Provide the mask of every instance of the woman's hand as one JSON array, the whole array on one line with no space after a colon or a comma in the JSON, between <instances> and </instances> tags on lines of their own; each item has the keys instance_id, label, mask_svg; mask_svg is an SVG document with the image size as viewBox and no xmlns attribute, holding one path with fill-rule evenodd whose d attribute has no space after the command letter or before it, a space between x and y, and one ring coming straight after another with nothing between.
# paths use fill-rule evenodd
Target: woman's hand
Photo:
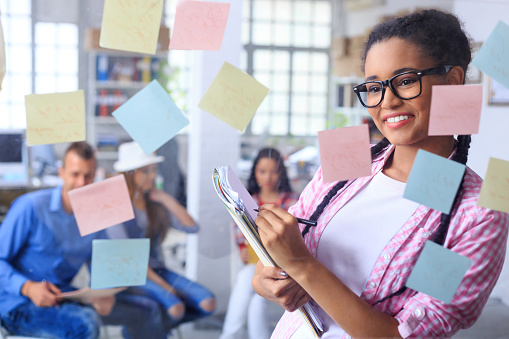
<instances>
[{"instance_id":1,"label":"woman's hand","mask_svg":"<svg viewBox=\"0 0 509 339\"><path fill-rule=\"evenodd\" d=\"M166 204L167 203L173 199L169 194L161 190L157 189L152 189L149 194L149 198L154 201L157 202L158 202L164 205L166 200Z\"/></svg>"},{"instance_id":2,"label":"woman's hand","mask_svg":"<svg viewBox=\"0 0 509 339\"><path fill-rule=\"evenodd\" d=\"M253 287L256 293L265 298L279 305L288 311L292 312L300 308L310 300L310 296L291 278L280 268L267 266L265 268L262 263L258 261L255 271L252 282Z\"/></svg>"},{"instance_id":3,"label":"woman's hand","mask_svg":"<svg viewBox=\"0 0 509 339\"><path fill-rule=\"evenodd\" d=\"M91 298L89 301L99 315L104 316L106 316L110 314L112 310L116 300L117 299L113 296L107 296L109 297Z\"/></svg>"},{"instance_id":4,"label":"woman's hand","mask_svg":"<svg viewBox=\"0 0 509 339\"><path fill-rule=\"evenodd\" d=\"M149 198L154 201L160 203L164 206L179 220L182 225L187 227L191 226L195 227L195 223L193 219L188 213L185 207L180 204L176 199L167 193L161 190L157 189L152 189L149 194Z\"/></svg>"},{"instance_id":5,"label":"woman's hand","mask_svg":"<svg viewBox=\"0 0 509 339\"><path fill-rule=\"evenodd\" d=\"M291 271L298 268L299 264L303 263L307 260L314 258L307 248L302 237L296 218L280 207L273 204L265 204L260 207L258 215L255 221L263 244L278 266L282 268L291 275Z\"/></svg>"}]
</instances>

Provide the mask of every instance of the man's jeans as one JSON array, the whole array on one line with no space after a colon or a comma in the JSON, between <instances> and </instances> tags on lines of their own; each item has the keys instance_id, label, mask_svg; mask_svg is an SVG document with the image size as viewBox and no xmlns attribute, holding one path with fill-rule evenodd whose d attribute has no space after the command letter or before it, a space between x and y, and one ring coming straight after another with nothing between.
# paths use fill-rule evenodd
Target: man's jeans
<instances>
[{"instance_id":1,"label":"man's jeans","mask_svg":"<svg viewBox=\"0 0 509 339\"><path fill-rule=\"evenodd\" d=\"M83 306L73 302L62 303L57 307L50 307L44 308L35 306L32 302L29 301L20 305L13 310L6 316L2 318L2 322L5 328L11 333L20 335L53 338L82 338L87 339L98 338L100 333L101 320L99 316L92 307Z\"/></svg>"},{"instance_id":2,"label":"man's jeans","mask_svg":"<svg viewBox=\"0 0 509 339\"><path fill-rule=\"evenodd\" d=\"M124 325L123 333L125 338L134 339L149 338L160 339L167 338L162 319L161 308L156 302L147 297L134 295L122 295L118 294L114 307L110 315L101 318L92 307L72 302L59 303L58 307L38 307L29 301L17 307L6 316L2 317L2 324L9 332L17 335L34 336L49 338L61 338L70 339L74 338L87 339L98 338L100 334L100 328L102 324L115 325Z\"/></svg>"}]
</instances>

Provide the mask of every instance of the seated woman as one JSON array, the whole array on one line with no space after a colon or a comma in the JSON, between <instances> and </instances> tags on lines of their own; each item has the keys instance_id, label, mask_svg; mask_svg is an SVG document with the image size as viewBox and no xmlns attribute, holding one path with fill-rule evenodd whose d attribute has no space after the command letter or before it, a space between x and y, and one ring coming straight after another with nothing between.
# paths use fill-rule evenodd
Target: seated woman
<instances>
[{"instance_id":1,"label":"seated woman","mask_svg":"<svg viewBox=\"0 0 509 339\"><path fill-rule=\"evenodd\" d=\"M135 218L124 223L108 229L108 233L111 238L141 238L145 237L151 239L149 264L146 285L131 287L123 293L135 294L148 296L156 300L164 307L169 318L165 320L167 331L181 323L198 319L211 314L215 309L216 303L214 295L205 287L184 277L166 268L162 258L161 245L170 227L189 233L194 233L198 231L199 227L183 206L167 193L154 187L154 183L157 175L157 164L163 161L164 157L152 154L146 155L140 146L135 142L128 142L119 146L119 160L114 163L114 169L125 176L135 213Z\"/></svg>"}]
</instances>

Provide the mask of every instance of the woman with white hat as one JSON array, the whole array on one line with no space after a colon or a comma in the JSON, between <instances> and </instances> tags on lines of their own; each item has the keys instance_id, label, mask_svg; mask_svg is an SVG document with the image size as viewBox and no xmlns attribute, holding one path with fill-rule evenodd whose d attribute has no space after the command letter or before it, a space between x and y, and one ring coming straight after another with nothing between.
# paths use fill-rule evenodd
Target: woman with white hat
<instances>
[{"instance_id":1,"label":"woman with white hat","mask_svg":"<svg viewBox=\"0 0 509 339\"><path fill-rule=\"evenodd\" d=\"M170 227L189 233L194 233L198 231L199 227L181 204L169 194L154 187L158 169L158 163L164 161L164 157L152 154L147 155L136 142L130 142L119 145L119 160L114 163L114 169L118 172L123 173L126 179L135 212L135 218L122 224L107 229L111 238L151 238L149 266L146 285L142 286L130 287L125 293L142 294L153 298L163 305L169 318L166 322L168 330L183 322L194 320L209 315L214 311L216 303L214 295L206 288L166 268L160 250L160 245L164 239Z\"/></svg>"}]
</instances>

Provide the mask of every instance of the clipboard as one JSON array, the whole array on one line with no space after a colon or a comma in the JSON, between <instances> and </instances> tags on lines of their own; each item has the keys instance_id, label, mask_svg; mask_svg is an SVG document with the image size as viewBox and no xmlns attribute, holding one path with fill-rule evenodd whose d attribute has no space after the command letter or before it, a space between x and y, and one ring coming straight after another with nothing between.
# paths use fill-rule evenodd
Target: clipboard
<instances>
[{"instance_id":1,"label":"clipboard","mask_svg":"<svg viewBox=\"0 0 509 339\"><path fill-rule=\"evenodd\" d=\"M256 217L255 210L259 207L240 181L230 166L230 165L214 168L212 177L215 190L221 200L237 225L255 252L262 263L266 266L278 267L263 245L254 220ZM320 338L323 333L323 323L314 310L309 302L298 310L300 316L306 326L316 338Z\"/></svg>"}]
</instances>

